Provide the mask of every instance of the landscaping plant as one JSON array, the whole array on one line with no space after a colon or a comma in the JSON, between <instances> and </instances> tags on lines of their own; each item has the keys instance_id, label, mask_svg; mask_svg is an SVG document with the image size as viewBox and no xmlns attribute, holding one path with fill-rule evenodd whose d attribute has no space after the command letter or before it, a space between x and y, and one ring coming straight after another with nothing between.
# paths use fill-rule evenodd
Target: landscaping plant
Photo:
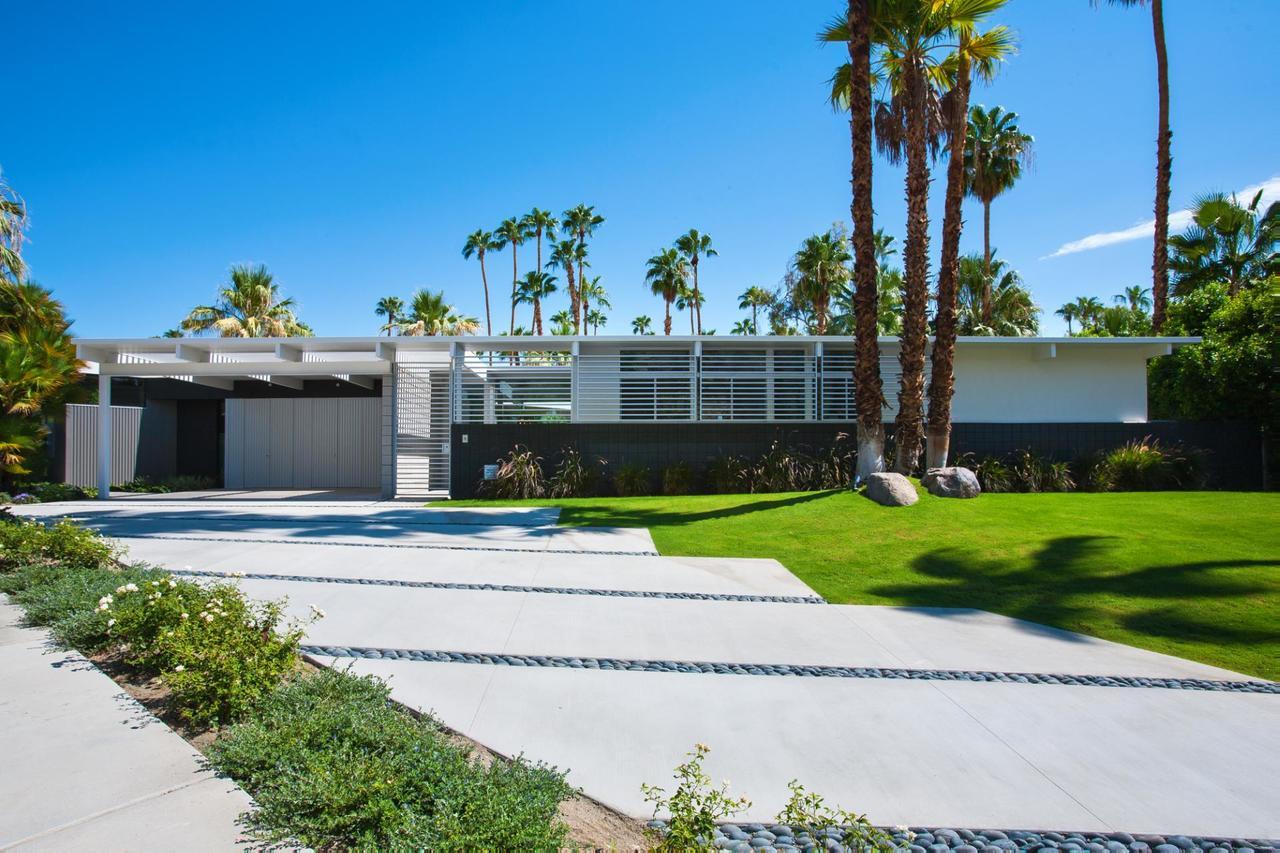
<instances>
[{"instance_id":1,"label":"landscaping plant","mask_svg":"<svg viewBox=\"0 0 1280 853\"><path fill-rule=\"evenodd\" d=\"M488 494L498 499L522 499L543 497L547 492L547 484L541 464L542 460L524 445L516 445L505 460L500 462L496 479L482 484Z\"/></svg>"},{"instance_id":2,"label":"landscaping plant","mask_svg":"<svg viewBox=\"0 0 1280 853\"><path fill-rule=\"evenodd\" d=\"M596 465L590 464L575 447L570 446L563 449L560 463L550 481L547 492L550 497L562 498L579 497L590 497L596 493L600 477L600 467L604 465L603 460L598 460Z\"/></svg>"},{"instance_id":3,"label":"landscaping plant","mask_svg":"<svg viewBox=\"0 0 1280 853\"><path fill-rule=\"evenodd\" d=\"M1150 491L1200 488L1204 485L1205 475L1202 453L1178 446L1166 446L1150 436L1142 439L1136 439L1103 455L1091 472L1091 486L1098 491Z\"/></svg>"},{"instance_id":4,"label":"landscaping plant","mask_svg":"<svg viewBox=\"0 0 1280 853\"><path fill-rule=\"evenodd\" d=\"M748 463L740 457L730 455L712 459L706 466L704 477L709 492L716 494L737 494L751 491L751 486Z\"/></svg>"},{"instance_id":5,"label":"landscaping plant","mask_svg":"<svg viewBox=\"0 0 1280 853\"><path fill-rule=\"evenodd\" d=\"M898 848L889 832L872 825L864 816L836 807L827 806L823 797L815 793L810 793L795 779L787 784L792 795L776 819L777 823L806 834L813 838L834 829L839 832L839 843L850 850L892 850Z\"/></svg>"},{"instance_id":6,"label":"landscaping plant","mask_svg":"<svg viewBox=\"0 0 1280 853\"><path fill-rule=\"evenodd\" d=\"M632 497L649 495L651 491L651 474L649 469L643 465L633 464L621 466L614 478L614 485L619 495L625 497Z\"/></svg>"},{"instance_id":7,"label":"landscaping plant","mask_svg":"<svg viewBox=\"0 0 1280 853\"><path fill-rule=\"evenodd\" d=\"M642 785L643 799L654 804L654 818L667 814L664 829L652 831L659 850L712 849L716 824L751 806L747 797L730 797L727 780L717 787L703 767L703 762L711 750L707 745L699 743L687 755L687 760L675 768L676 789L670 794L663 788L646 784Z\"/></svg>"},{"instance_id":8,"label":"landscaping plant","mask_svg":"<svg viewBox=\"0 0 1280 853\"><path fill-rule=\"evenodd\" d=\"M65 567L91 568L111 566L120 552L108 540L93 532L64 519L50 526L23 519L16 519L9 523L0 524L0 573L13 571L24 566L54 564Z\"/></svg>"},{"instance_id":9,"label":"landscaping plant","mask_svg":"<svg viewBox=\"0 0 1280 853\"><path fill-rule=\"evenodd\" d=\"M692 468L685 462L681 461L665 468L662 474L662 494L671 496L692 494L694 490L694 474Z\"/></svg>"}]
</instances>

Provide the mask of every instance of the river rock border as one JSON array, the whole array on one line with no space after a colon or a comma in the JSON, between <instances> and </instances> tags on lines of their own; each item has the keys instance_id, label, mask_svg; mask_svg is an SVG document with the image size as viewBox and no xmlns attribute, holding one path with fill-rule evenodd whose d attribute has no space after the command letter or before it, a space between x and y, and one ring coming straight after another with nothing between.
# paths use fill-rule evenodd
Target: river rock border
<instances>
[{"instance_id":1,"label":"river rock border","mask_svg":"<svg viewBox=\"0 0 1280 853\"><path fill-rule=\"evenodd\" d=\"M814 596L781 596L742 594L603 589L488 583L445 582L371 578L358 578L248 572L232 574L208 571L184 569L171 571L173 575L225 579L246 579L393 587L440 590L488 591L637 598L765 603L827 604L824 599Z\"/></svg>"},{"instance_id":2,"label":"river rock border","mask_svg":"<svg viewBox=\"0 0 1280 853\"><path fill-rule=\"evenodd\" d=\"M990 671L831 666L796 664L757 664L534 655L326 645L302 645L300 651L315 656L527 667L570 668L612 671L798 677L1010 683L1041 685L1163 689L1280 695L1280 682L1252 681L1222 681L1202 679L1002 672Z\"/></svg>"}]
</instances>

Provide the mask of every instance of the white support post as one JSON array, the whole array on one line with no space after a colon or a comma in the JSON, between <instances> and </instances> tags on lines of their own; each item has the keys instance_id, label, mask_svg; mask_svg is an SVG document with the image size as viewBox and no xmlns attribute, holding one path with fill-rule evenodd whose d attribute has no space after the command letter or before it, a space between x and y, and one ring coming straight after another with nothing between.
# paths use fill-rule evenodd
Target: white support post
<instances>
[{"instance_id":1,"label":"white support post","mask_svg":"<svg viewBox=\"0 0 1280 853\"><path fill-rule=\"evenodd\" d=\"M461 375L465 354L462 344L455 341L450 344L449 420L450 424L461 421L461 406L460 393Z\"/></svg>"},{"instance_id":2,"label":"white support post","mask_svg":"<svg viewBox=\"0 0 1280 853\"><path fill-rule=\"evenodd\" d=\"M702 347L702 340L696 340L693 344L691 359L690 390L691 394L690 405L690 419L696 423L700 418L701 403L700 396L700 382Z\"/></svg>"},{"instance_id":3,"label":"white support post","mask_svg":"<svg viewBox=\"0 0 1280 853\"><path fill-rule=\"evenodd\" d=\"M822 341L814 343L814 357L812 391L812 399L813 405L810 410L813 420L818 421L823 419L822 404L823 391L822 387L824 346Z\"/></svg>"},{"instance_id":4,"label":"white support post","mask_svg":"<svg viewBox=\"0 0 1280 853\"><path fill-rule=\"evenodd\" d=\"M111 377L100 373L98 380L99 399L98 404L98 468L97 472L98 492L98 499L105 500L110 498L111 475L112 418L111 397Z\"/></svg>"},{"instance_id":5,"label":"white support post","mask_svg":"<svg viewBox=\"0 0 1280 853\"><path fill-rule=\"evenodd\" d=\"M580 418L579 396L580 392L579 367L580 341L574 340L571 344L571 351L570 355L571 361L570 410L570 422L578 422Z\"/></svg>"}]
</instances>

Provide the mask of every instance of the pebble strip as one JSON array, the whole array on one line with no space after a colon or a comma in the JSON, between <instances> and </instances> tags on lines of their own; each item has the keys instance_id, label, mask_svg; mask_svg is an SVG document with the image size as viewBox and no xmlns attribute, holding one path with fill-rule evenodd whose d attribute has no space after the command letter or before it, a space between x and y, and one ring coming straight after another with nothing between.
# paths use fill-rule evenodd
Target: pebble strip
<instances>
[{"instance_id":1,"label":"pebble strip","mask_svg":"<svg viewBox=\"0 0 1280 853\"><path fill-rule=\"evenodd\" d=\"M1280 847L1280 840L1172 835L1140 835L1121 832L1066 832L912 827L887 829L897 848L918 853L1005 853L1009 851L1036 851L1053 849L1094 853L1186 853L1204 851L1211 853L1272 853ZM742 853L777 850L846 851L851 849L841 843L843 831L835 827L810 833L806 828L772 824L720 824L715 830L713 846ZM651 828L663 831L666 823L657 820L648 822Z\"/></svg>"},{"instance_id":2,"label":"pebble strip","mask_svg":"<svg viewBox=\"0 0 1280 853\"><path fill-rule=\"evenodd\" d=\"M174 575L234 579L250 579L431 589L515 592L635 598L774 603L827 604L823 598L812 596L781 596L686 592L624 590L538 586L490 583L443 582L369 578L357 578L259 573L239 573L233 574L185 569L171 571Z\"/></svg>"},{"instance_id":3,"label":"pebble strip","mask_svg":"<svg viewBox=\"0 0 1280 853\"><path fill-rule=\"evenodd\" d=\"M441 544L424 544L369 542L348 542L313 539L280 539L237 537L188 536L168 534L151 534L131 533L117 537L127 539L147 539L206 542L228 542L262 544L314 545L374 548L437 550L479 552L499 552L594 555L601 556L653 557L661 555L654 551L628 551L540 548L525 548L490 546L472 546Z\"/></svg>"},{"instance_id":4,"label":"pebble strip","mask_svg":"<svg viewBox=\"0 0 1280 853\"><path fill-rule=\"evenodd\" d=\"M1024 684L1168 689L1280 695L1280 682L1222 681L1200 679L1025 673L872 667L701 662L464 652L432 650L306 645L300 651L315 656L398 660L422 662L445 662L524 667L576 668L615 671L770 676L794 676L836 678L1019 683Z\"/></svg>"}]
</instances>

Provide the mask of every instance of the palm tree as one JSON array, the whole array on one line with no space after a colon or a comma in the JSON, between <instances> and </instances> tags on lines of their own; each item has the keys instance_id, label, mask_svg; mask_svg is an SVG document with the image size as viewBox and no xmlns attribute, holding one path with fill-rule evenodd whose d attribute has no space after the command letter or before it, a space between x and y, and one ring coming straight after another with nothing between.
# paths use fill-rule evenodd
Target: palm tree
<instances>
[{"instance_id":1,"label":"palm tree","mask_svg":"<svg viewBox=\"0 0 1280 853\"><path fill-rule=\"evenodd\" d=\"M812 310L817 335L826 335L830 304L833 296L840 291L849 272L847 265L852 258L845 238L833 230L822 234L813 235L806 239L795 256L793 263L800 277L797 285L797 293Z\"/></svg>"},{"instance_id":2,"label":"palm tree","mask_svg":"<svg viewBox=\"0 0 1280 853\"><path fill-rule=\"evenodd\" d=\"M530 235L522 221L516 218L510 218L501 222L495 231L495 249L500 250L510 245L512 253L512 260L513 280L511 298L511 309L510 330L514 333L515 323L516 299L519 275L518 273L517 248L526 241Z\"/></svg>"},{"instance_id":3,"label":"palm tree","mask_svg":"<svg viewBox=\"0 0 1280 853\"><path fill-rule=\"evenodd\" d=\"M1152 300L1150 296L1150 289L1137 285L1125 287L1124 292L1113 297L1117 305L1126 306L1133 312L1138 313L1149 311L1152 306Z\"/></svg>"},{"instance_id":4,"label":"palm tree","mask_svg":"<svg viewBox=\"0 0 1280 853\"><path fill-rule=\"evenodd\" d=\"M22 256L22 247L28 222L27 208L23 200L8 184L0 171L0 280L7 278L13 282L20 282L25 279L27 268Z\"/></svg>"},{"instance_id":5,"label":"palm tree","mask_svg":"<svg viewBox=\"0 0 1280 853\"><path fill-rule=\"evenodd\" d=\"M602 313L598 308L589 310L586 316L586 323L592 327L592 335L598 335L599 326L607 324L607 316Z\"/></svg>"},{"instance_id":6,"label":"palm tree","mask_svg":"<svg viewBox=\"0 0 1280 853\"><path fill-rule=\"evenodd\" d=\"M1076 317L1082 328L1086 327L1095 323L1105 307L1097 297L1078 297L1075 301L1076 307Z\"/></svg>"},{"instance_id":7,"label":"palm tree","mask_svg":"<svg viewBox=\"0 0 1280 853\"><path fill-rule=\"evenodd\" d=\"M675 246L691 264L692 272L692 294L698 334L702 333L702 327L700 310L703 300L699 287L699 281L698 274L700 257L709 257L718 255L717 250L713 248L711 236L699 232L695 229L691 229L687 233L677 238L675 242Z\"/></svg>"},{"instance_id":8,"label":"palm tree","mask_svg":"<svg viewBox=\"0 0 1280 853\"><path fill-rule=\"evenodd\" d=\"M557 290L556 277L541 271L529 271L520 281L516 301L521 304L531 304L533 308L533 318L532 323L535 335L541 336L543 332L541 301Z\"/></svg>"},{"instance_id":9,"label":"palm tree","mask_svg":"<svg viewBox=\"0 0 1280 853\"><path fill-rule=\"evenodd\" d=\"M753 320L748 319L744 319L735 322L731 329L730 334L747 336L756 334L756 328Z\"/></svg>"},{"instance_id":10,"label":"palm tree","mask_svg":"<svg viewBox=\"0 0 1280 853\"><path fill-rule=\"evenodd\" d=\"M665 249L648 259L645 280L650 286L651 292L663 298L665 307L664 334L670 337L672 329L671 307L685 286L686 269L684 260L676 249Z\"/></svg>"},{"instance_id":11,"label":"palm tree","mask_svg":"<svg viewBox=\"0 0 1280 853\"><path fill-rule=\"evenodd\" d=\"M1024 167L1030 162L1034 137L1019 130L1017 113L1005 112L999 105L988 110L978 104L970 110L964 145L963 166L967 194L983 203L984 252L989 272L991 252L990 227L990 212L993 200L1012 187L1022 175ZM988 294L986 319L989 323L990 298Z\"/></svg>"},{"instance_id":12,"label":"palm tree","mask_svg":"<svg viewBox=\"0 0 1280 853\"><path fill-rule=\"evenodd\" d=\"M312 335L311 329L296 318L293 298L280 299L279 287L265 266L236 265L230 268L230 283L220 289L215 304L195 307L181 323L182 330L197 333L213 331L223 337L306 337Z\"/></svg>"},{"instance_id":13,"label":"palm tree","mask_svg":"<svg viewBox=\"0 0 1280 853\"><path fill-rule=\"evenodd\" d=\"M1175 275L1174 290L1180 296L1210 282L1221 281L1226 283L1231 296L1237 295L1243 285L1280 273L1280 257L1275 250L1280 238L1280 202L1273 202L1260 214L1262 191L1258 191L1247 207L1241 206L1234 197L1215 192L1198 198L1193 207L1191 225L1181 234L1170 238L1171 266Z\"/></svg>"},{"instance_id":14,"label":"palm tree","mask_svg":"<svg viewBox=\"0 0 1280 853\"><path fill-rule=\"evenodd\" d=\"M404 314L404 301L398 296L387 296L378 300L375 309L375 315L387 317L387 321L382 327L390 337L399 323L399 318Z\"/></svg>"},{"instance_id":15,"label":"palm tree","mask_svg":"<svg viewBox=\"0 0 1280 853\"><path fill-rule=\"evenodd\" d=\"M646 315L640 315L633 319L631 323L631 327L633 335L652 335L652 321L650 317Z\"/></svg>"},{"instance_id":16,"label":"palm tree","mask_svg":"<svg viewBox=\"0 0 1280 853\"><path fill-rule=\"evenodd\" d=\"M576 238L577 244L578 283L583 281L583 269L587 255L586 240L588 236L592 236L605 219L595 213L595 207L580 204L564 212L561 227ZM582 302L571 293L572 309L575 315L575 328L580 327L580 320L584 318L587 308Z\"/></svg>"},{"instance_id":17,"label":"palm tree","mask_svg":"<svg viewBox=\"0 0 1280 853\"><path fill-rule=\"evenodd\" d=\"M411 336L450 336L471 334L480 327L477 319L459 315L452 306L446 303L443 292L432 293L426 290L419 290L413 294L410 301L409 324L403 327L403 334Z\"/></svg>"},{"instance_id":18,"label":"palm tree","mask_svg":"<svg viewBox=\"0 0 1280 853\"><path fill-rule=\"evenodd\" d=\"M994 281L992 285L992 323L983 323L982 301L988 280L984 255L971 254L961 258L959 262L957 323L959 335L1025 337L1035 336L1039 331L1039 307L1035 305L1030 292L1025 286L1019 274L993 255L991 266Z\"/></svg>"},{"instance_id":19,"label":"palm tree","mask_svg":"<svg viewBox=\"0 0 1280 853\"><path fill-rule=\"evenodd\" d=\"M529 213L522 217L521 222L527 233L532 235L536 239L537 253L537 270L543 269L542 260L542 244L544 235L551 241L556 240L557 217L548 210L542 210L535 207Z\"/></svg>"},{"instance_id":20,"label":"palm tree","mask_svg":"<svg viewBox=\"0 0 1280 853\"><path fill-rule=\"evenodd\" d=\"M750 286L740 296L739 308L752 310L751 327L758 330L758 312L760 308L767 307L772 304L774 296L771 292L761 286Z\"/></svg>"},{"instance_id":21,"label":"palm tree","mask_svg":"<svg viewBox=\"0 0 1280 853\"><path fill-rule=\"evenodd\" d=\"M573 334L573 329L572 320L568 310L562 310L550 316L551 330L551 335L567 336Z\"/></svg>"},{"instance_id":22,"label":"palm tree","mask_svg":"<svg viewBox=\"0 0 1280 853\"><path fill-rule=\"evenodd\" d=\"M493 232L478 229L467 237L462 252L463 258L470 259L473 255L478 259L482 276L485 304L486 335L493 335L491 319L489 291L485 266L485 254L491 250L500 250L504 245L495 236ZM515 253L513 248L513 264Z\"/></svg>"},{"instance_id":23,"label":"palm tree","mask_svg":"<svg viewBox=\"0 0 1280 853\"><path fill-rule=\"evenodd\" d=\"M1075 302L1065 303L1058 309L1054 313L1067 323L1069 336L1073 334L1072 322L1079 319L1078 308Z\"/></svg>"},{"instance_id":24,"label":"palm tree","mask_svg":"<svg viewBox=\"0 0 1280 853\"><path fill-rule=\"evenodd\" d=\"M607 297L607 291L601 283L601 276L596 276L589 280L580 279L579 288L584 316L589 312L590 300L595 300L598 307L611 308L611 304Z\"/></svg>"},{"instance_id":25,"label":"palm tree","mask_svg":"<svg viewBox=\"0 0 1280 853\"><path fill-rule=\"evenodd\" d=\"M951 427L951 403L954 391L954 357L957 332L957 288L960 237L963 225L962 205L966 190L965 157L971 77L987 82L994 76L997 65L1013 52L1012 33L1001 25L979 34L977 27L989 14L997 10L1007 0L985 0L982 10L973 9L968 15L954 14L950 35L956 40L951 60L954 64L950 91L946 94L950 102L949 151L940 260L935 303L935 336L932 353L925 449L925 469L945 467L949 456Z\"/></svg>"},{"instance_id":26,"label":"palm tree","mask_svg":"<svg viewBox=\"0 0 1280 853\"><path fill-rule=\"evenodd\" d=\"M1152 270L1153 315L1152 320L1154 332L1159 334L1163 325L1166 313L1169 271L1168 244L1169 201L1172 171L1168 68L1163 21L1163 0L1108 0L1109 4L1130 7L1150 4L1157 71L1158 109L1156 186L1154 207L1155 217L1155 229ZM1099 0L1090 0L1092 5L1097 6Z\"/></svg>"},{"instance_id":27,"label":"palm tree","mask_svg":"<svg viewBox=\"0 0 1280 853\"><path fill-rule=\"evenodd\" d=\"M551 254L546 267L560 267L564 272L568 291L570 295L574 334L581 333L580 295L575 283L575 264L580 266L585 257L585 246L579 244L572 239L564 239L553 244Z\"/></svg>"},{"instance_id":28,"label":"palm tree","mask_svg":"<svg viewBox=\"0 0 1280 853\"><path fill-rule=\"evenodd\" d=\"M691 335L696 334L696 314L701 300L695 294L687 279L681 282L677 292L675 305L678 310L688 310L689 314Z\"/></svg>"}]
</instances>

